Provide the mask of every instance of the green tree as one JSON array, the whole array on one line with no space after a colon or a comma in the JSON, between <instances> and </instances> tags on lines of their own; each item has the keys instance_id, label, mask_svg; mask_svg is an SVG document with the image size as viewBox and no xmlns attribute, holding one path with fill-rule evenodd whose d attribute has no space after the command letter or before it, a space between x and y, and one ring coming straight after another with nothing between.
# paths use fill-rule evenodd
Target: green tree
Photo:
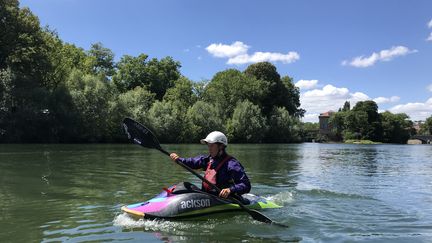
<instances>
[{"instance_id":1,"label":"green tree","mask_svg":"<svg viewBox=\"0 0 432 243\"><path fill-rule=\"evenodd\" d=\"M426 120L421 126L420 130L420 134L425 135L432 135L432 116L431 116L426 119Z\"/></svg>"},{"instance_id":2,"label":"green tree","mask_svg":"<svg viewBox=\"0 0 432 243\"><path fill-rule=\"evenodd\" d=\"M369 125L368 124L368 116L367 112L363 111L350 111L346 113L346 115L344 121L346 128L344 131L344 135L343 136L345 140L350 139L368 139L365 135L370 129Z\"/></svg>"},{"instance_id":3,"label":"green tree","mask_svg":"<svg viewBox=\"0 0 432 243\"><path fill-rule=\"evenodd\" d=\"M220 109L216 106L202 101L197 101L194 105L189 108L187 112L185 121L187 124L187 132L189 139L186 139L186 142L193 142L197 141L205 136L212 131L218 130L219 131L223 130L224 124L221 118L221 113Z\"/></svg>"},{"instance_id":4,"label":"green tree","mask_svg":"<svg viewBox=\"0 0 432 243\"><path fill-rule=\"evenodd\" d=\"M268 126L266 120L258 106L247 100L238 103L233 113L232 118L228 120L227 125L227 134L233 142L238 142L257 143L262 141L268 130Z\"/></svg>"},{"instance_id":5,"label":"green tree","mask_svg":"<svg viewBox=\"0 0 432 243\"><path fill-rule=\"evenodd\" d=\"M333 136L335 140L339 141L343 140L343 133L346 128L345 121L348 113L343 111L339 111L339 112L334 113L330 116L329 120L329 124L332 128L332 136Z\"/></svg>"},{"instance_id":6,"label":"green tree","mask_svg":"<svg viewBox=\"0 0 432 243\"><path fill-rule=\"evenodd\" d=\"M181 78L175 81L174 82L174 86L168 89L167 90L164 96L163 100L167 101L178 102L179 104L183 109L181 110L186 110L191 106L197 101L197 96L194 94L193 89L193 85L192 81L191 81L185 77L181 77Z\"/></svg>"},{"instance_id":7,"label":"green tree","mask_svg":"<svg viewBox=\"0 0 432 243\"><path fill-rule=\"evenodd\" d=\"M267 116L271 113L274 107L285 107L291 115L299 117L303 116L305 110L298 109L300 105L299 98L299 89L293 85L291 77L286 76L282 80L274 65L268 62L259 62L261 63L256 63L249 66L247 68L244 72L246 75L254 77L259 80L263 81L265 85L264 90L264 96L259 100L262 105L263 111L266 116Z\"/></svg>"},{"instance_id":8,"label":"green tree","mask_svg":"<svg viewBox=\"0 0 432 243\"><path fill-rule=\"evenodd\" d=\"M88 56L91 58L87 60L91 63L88 64L91 68L92 73L96 75L100 75L104 77L110 77L115 73L114 60L114 54L110 49L103 46L102 43L98 42L91 45L91 48L88 52Z\"/></svg>"},{"instance_id":9,"label":"green tree","mask_svg":"<svg viewBox=\"0 0 432 243\"><path fill-rule=\"evenodd\" d=\"M285 87L287 91L287 93L281 95L285 97L284 101L285 105L285 107L290 114L291 115L298 118L303 117L305 112L306 112L304 109L300 108L301 104L300 103L300 92L299 88L294 85L293 80L292 78L288 76L284 76L281 80Z\"/></svg>"},{"instance_id":10,"label":"green tree","mask_svg":"<svg viewBox=\"0 0 432 243\"><path fill-rule=\"evenodd\" d=\"M343 108L342 107L341 111L349 111L350 109L350 102L349 101L345 101Z\"/></svg>"},{"instance_id":11,"label":"green tree","mask_svg":"<svg viewBox=\"0 0 432 243\"><path fill-rule=\"evenodd\" d=\"M405 144L412 134L412 130L413 124L408 118L410 117L404 113L397 114L393 114L387 111L380 114L382 122L383 130L383 142L388 143L394 143Z\"/></svg>"},{"instance_id":12,"label":"green tree","mask_svg":"<svg viewBox=\"0 0 432 243\"><path fill-rule=\"evenodd\" d=\"M121 92L125 92L138 86L145 87L150 91L155 94L157 100L161 100L165 94L166 90L174 86L174 81L180 78L179 68L181 67L180 63L175 61L170 57L163 58L159 61L155 58L147 61L148 56L144 54L140 54L138 57L134 57L126 55L122 57L120 61L117 64L118 71L113 77L113 81Z\"/></svg>"},{"instance_id":13,"label":"green tree","mask_svg":"<svg viewBox=\"0 0 432 243\"><path fill-rule=\"evenodd\" d=\"M276 107L272 112L269 118L269 130L266 137L265 141L272 142L282 143L291 142L297 142L301 141L301 136L300 121L296 118L290 115L288 111L283 107Z\"/></svg>"},{"instance_id":14,"label":"green tree","mask_svg":"<svg viewBox=\"0 0 432 243\"><path fill-rule=\"evenodd\" d=\"M107 121L110 121L110 105L109 103L112 98L112 93L107 83L98 76L88 75L84 75L79 71L74 71L65 84L71 96L73 106L73 110L71 111L76 119L75 125L70 128L75 136L70 138L73 141L101 142L107 140L107 134L110 134Z\"/></svg>"},{"instance_id":15,"label":"green tree","mask_svg":"<svg viewBox=\"0 0 432 243\"><path fill-rule=\"evenodd\" d=\"M378 112L378 105L373 101L370 100L366 101L360 101L353 107L352 112L356 113L359 112L365 112L367 117L367 121L363 124L359 124L361 127L361 135L363 139L367 139L375 141L382 141L382 134L383 132L381 122L381 118Z\"/></svg>"},{"instance_id":16,"label":"green tree","mask_svg":"<svg viewBox=\"0 0 432 243\"><path fill-rule=\"evenodd\" d=\"M206 87L204 94L204 100L209 103L216 105L224 109L223 116L220 118L225 119L232 116L237 103L246 100L254 102L258 105L260 105L259 101L262 100L265 85L263 81L245 75L240 71L233 69L229 69L218 73L217 73Z\"/></svg>"},{"instance_id":17,"label":"green tree","mask_svg":"<svg viewBox=\"0 0 432 243\"><path fill-rule=\"evenodd\" d=\"M162 143L163 142L177 143L184 141L184 127L183 123L185 116L185 114L179 111L176 105L169 101L156 101L152 106L148 113L148 122Z\"/></svg>"},{"instance_id":18,"label":"green tree","mask_svg":"<svg viewBox=\"0 0 432 243\"><path fill-rule=\"evenodd\" d=\"M155 100L155 94L151 93L145 88L139 86L134 89L121 94L118 97L118 99L115 105L119 106L121 107L117 107L117 112L121 113L125 116L129 116L134 118L138 120L145 120L145 116L148 112Z\"/></svg>"}]
</instances>

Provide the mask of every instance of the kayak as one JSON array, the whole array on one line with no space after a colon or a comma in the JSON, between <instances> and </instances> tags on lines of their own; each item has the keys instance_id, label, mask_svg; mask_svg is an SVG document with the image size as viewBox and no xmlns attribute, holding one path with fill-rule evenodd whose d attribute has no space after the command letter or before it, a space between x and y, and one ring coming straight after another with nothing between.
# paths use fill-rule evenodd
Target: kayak
<instances>
[{"instance_id":1,"label":"kayak","mask_svg":"<svg viewBox=\"0 0 432 243\"><path fill-rule=\"evenodd\" d=\"M238 204L228 199L224 199L219 197L202 191L194 184L187 182L182 182L165 189L155 197L147 201L128 205L122 207L121 210L131 216L135 218L158 219L156 218L167 219L176 219L198 217L211 214L231 212L236 211L243 210ZM241 200L242 202L247 208L257 210L271 208L280 208L282 207L273 202L262 197L251 194L243 194Z\"/></svg>"}]
</instances>

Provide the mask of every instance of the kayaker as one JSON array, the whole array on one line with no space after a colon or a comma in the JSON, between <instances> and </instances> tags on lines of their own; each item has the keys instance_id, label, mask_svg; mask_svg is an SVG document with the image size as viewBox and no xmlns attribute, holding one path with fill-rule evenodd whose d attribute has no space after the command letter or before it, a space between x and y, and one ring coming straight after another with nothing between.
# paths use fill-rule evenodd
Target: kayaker
<instances>
[{"instance_id":1,"label":"kayaker","mask_svg":"<svg viewBox=\"0 0 432 243\"><path fill-rule=\"evenodd\" d=\"M177 153L171 153L170 156L173 161L179 160L182 163L193 169L202 169L206 170L204 178L211 182L221 189L219 196L226 199L229 196L235 196L250 192L251 186L250 182L245 172L243 167L238 160L226 153L226 148L228 144L227 137L222 132L214 131L209 133L205 139L201 139L200 142L208 145L209 155L200 155L196 157L188 158L181 158ZM202 186L202 190L214 194L218 194L209 186L203 182Z\"/></svg>"}]
</instances>

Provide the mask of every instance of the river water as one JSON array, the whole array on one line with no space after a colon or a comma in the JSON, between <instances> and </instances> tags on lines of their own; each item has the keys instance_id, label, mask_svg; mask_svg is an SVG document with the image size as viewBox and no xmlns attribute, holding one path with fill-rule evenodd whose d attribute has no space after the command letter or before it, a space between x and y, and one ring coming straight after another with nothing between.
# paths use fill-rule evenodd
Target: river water
<instances>
[{"instance_id":1,"label":"river water","mask_svg":"<svg viewBox=\"0 0 432 243\"><path fill-rule=\"evenodd\" d=\"M0 242L81 242L85 241L144 242L358 242L432 242L432 145L373 145L309 144L298 144L230 145L228 152L242 162L252 182L252 193L260 195L281 204L284 208L261 211L275 221L287 224L289 229L254 221L246 214L237 214L206 219L182 221L134 220L119 211L122 205L143 201L152 197L163 188L181 181L189 181L199 184L199 180L179 166L171 162L168 157L156 150L146 149L133 145L0 145ZM167 150L176 152L183 156L192 156L206 152L206 145L162 145Z\"/></svg>"}]
</instances>

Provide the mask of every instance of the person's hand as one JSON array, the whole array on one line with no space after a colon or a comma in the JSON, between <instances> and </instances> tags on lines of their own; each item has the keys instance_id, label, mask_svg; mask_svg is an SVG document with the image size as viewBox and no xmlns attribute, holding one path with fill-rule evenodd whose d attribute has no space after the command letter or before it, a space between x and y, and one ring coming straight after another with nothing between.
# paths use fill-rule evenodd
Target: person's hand
<instances>
[{"instance_id":1,"label":"person's hand","mask_svg":"<svg viewBox=\"0 0 432 243\"><path fill-rule=\"evenodd\" d=\"M227 198L230 194L231 192L229 188L225 188L223 189L222 189L219 195L219 196L223 198Z\"/></svg>"},{"instance_id":2,"label":"person's hand","mask_svg":"<svg viewBox=\"0 0 432 243\"><path fill-rule=\"evenodd\" d=\"M179 157L180 159L179 155L175 154L177 153L172 153L171 152L170 157L173 161L176 161Z\"/></svg>"}]
</instances>

